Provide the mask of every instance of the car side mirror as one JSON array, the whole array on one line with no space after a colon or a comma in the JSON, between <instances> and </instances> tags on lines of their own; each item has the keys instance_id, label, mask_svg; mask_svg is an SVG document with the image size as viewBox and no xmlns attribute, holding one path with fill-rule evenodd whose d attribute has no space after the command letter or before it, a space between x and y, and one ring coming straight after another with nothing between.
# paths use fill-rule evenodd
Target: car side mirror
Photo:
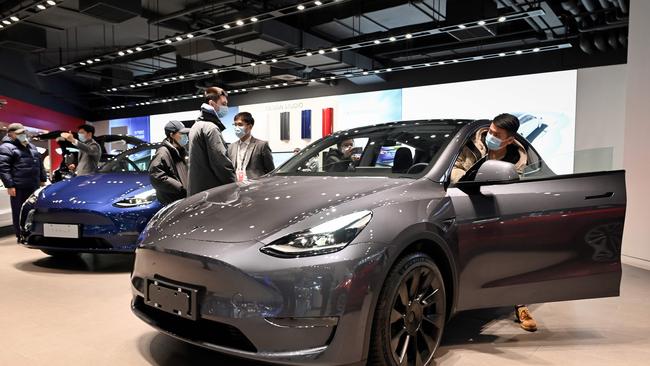
<instances>
[{"instance_id":1,"label":"car side mirror","mask_svg":"<svg viewBox=\"0 0 650 366\"><path fill-rule=\"evenodd\" d=\"M505 184L519 181L519 175L514 164L498 160L487 160L479 168L473 181L458 182L455 186L468 193L478 193L482 185L497 184Z\"/></svg>"}]
</instances>

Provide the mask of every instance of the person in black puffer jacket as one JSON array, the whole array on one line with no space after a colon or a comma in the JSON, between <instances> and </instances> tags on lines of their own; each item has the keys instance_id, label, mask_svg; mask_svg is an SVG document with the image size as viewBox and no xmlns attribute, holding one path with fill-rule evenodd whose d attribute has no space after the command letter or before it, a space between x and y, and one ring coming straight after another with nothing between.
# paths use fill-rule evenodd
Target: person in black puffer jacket
<instances>
[{"instance_id":1,"label":"person in black puffer jacket","mask_svg":"<svg viewBox=\"0 0 650 366\"><path fill-rule=\"evenodd\" d=\"M0 144L0 177L10 197L12 212L13 225L17 238L20 238L19 216L22 205L39 186L44 186L47 179L46 173L38 151L34 145L29 143L24 126L18 123L9 124L7 135L2 140Z\"/></svg>"},{"instance_id":2,"label":"person in black puffer jacket","mask_svg":"<svg viewBox=\"0 0 650 366\"><path fill-rule=\"evenodd\" d=\"M158 149L149 167L149 173L151 182L155 190L158 201L165 205L186 197L187 193L187 182L188 178L187 159L187 153L184 147L189 142L188 135L189 129L184 127L182 123L178 121L170 121L165 126L165 132L166 138L163 142L163 146Z\"/></svg>"}]
</instances>

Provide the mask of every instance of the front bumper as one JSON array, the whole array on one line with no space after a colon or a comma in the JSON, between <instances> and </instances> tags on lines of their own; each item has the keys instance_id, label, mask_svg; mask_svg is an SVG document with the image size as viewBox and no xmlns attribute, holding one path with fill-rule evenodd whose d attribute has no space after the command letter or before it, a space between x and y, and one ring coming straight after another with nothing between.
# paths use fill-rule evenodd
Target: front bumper
<instances>
[{"instance_id":1,"label":"front bumper","mask_svg":"<svg viewBox=\"0 0 650 366\"><path fill-rule=\"evenodd\" d=\"M51 250L61 250L81 252L133 252L139 235L154 212L132 210L117 214L103 212L99 210L40 209L23 207L22 242L28 248ZM61 224L75 224L81 226L80 235L78 239L44 237L44 223Z\"/></svg>"},{"instance_id":2,"label":"front bumper","mask_svg":"<svg viewBox=\"0 0 650 366\"><path fill-rule=\"evenodd\" d=\"M366 356L365 346L375 302L381 287L386 269L386 247L376 243L354 244L334 254L296 259L284 259L267 256L259 251L260 243L220 243L185 240L171 248L137 248L132 281L133 298L132 308L136 315L160 330L185 341L235 356L282 364L296 364L336 365L363 362ZM145 304L145 287L154 280L160 280L197 289L197 320L191 320L165 312Z\"/></svg>"}]
</instances>

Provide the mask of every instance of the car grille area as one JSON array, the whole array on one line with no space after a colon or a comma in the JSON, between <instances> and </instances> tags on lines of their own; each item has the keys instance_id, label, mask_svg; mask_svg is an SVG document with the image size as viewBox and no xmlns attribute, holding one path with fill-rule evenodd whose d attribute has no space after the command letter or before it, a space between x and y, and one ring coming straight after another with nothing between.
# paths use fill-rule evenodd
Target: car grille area
<instances>
[{"instance_id":1,"label":"car grille area","mask_svg":"<svg viewBox=\"0 0 650 366\"><path fill-rule=\"evenodd\" d=\"M255 353L257 349L253 344L240 330L233 326L215 321L200 318L196 320L185 319L175 315L154 308L145 304L142 297L136 296L133 304L134 310L146 318L155 326L174 335L192 342L201 343L207 343L237 350Z\"/></svg>"},{"instance_id":2,"label":"car grille area","mask_svg":"<svg viewBox=\"0 0 650 366\"><path fill-rule=\"evenodd\" d=\"M114 249L114 247L104 239L100 238L81 238L77 239L67 238L60 238L50 237L46 238L40 235L30 235L27 240L27 245L35 247L48 247L72 249L106 250L109 251Z\"/></svg>"}]
</instances>

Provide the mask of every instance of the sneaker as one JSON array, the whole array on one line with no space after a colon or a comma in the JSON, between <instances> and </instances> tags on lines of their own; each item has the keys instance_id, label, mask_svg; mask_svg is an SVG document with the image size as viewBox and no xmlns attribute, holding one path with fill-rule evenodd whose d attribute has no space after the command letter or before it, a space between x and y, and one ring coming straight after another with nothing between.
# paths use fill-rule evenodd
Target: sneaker
<instances>
[{"instance_id":1,"label":"sneaker","mask_svg":"<svg viewBox=\"0 0 650 366\"><path fill-rule=\"evenodd\" d=\"M525 306L516 307L516 319L520 324L521 328L527 331L532 332L536 331L537 329L536 321L535 321L530 313L529 309Z\"/></svg>"}]
</instances>

